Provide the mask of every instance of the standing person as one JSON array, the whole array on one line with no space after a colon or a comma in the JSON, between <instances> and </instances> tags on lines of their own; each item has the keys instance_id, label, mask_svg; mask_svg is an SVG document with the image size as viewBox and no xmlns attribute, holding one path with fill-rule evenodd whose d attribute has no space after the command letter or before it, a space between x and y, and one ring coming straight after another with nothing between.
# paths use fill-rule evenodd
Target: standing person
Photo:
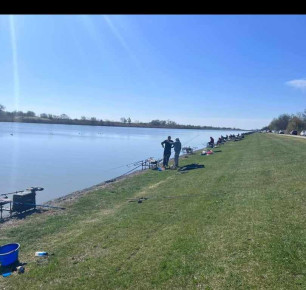
<instances>
[{"instance_id":1,"label":"standing person","mask_svg":"<svg viewBox=\"0 0 306 290\"><path fill-rule=\"evenodd\" d=\"M179 139L180 138L176 138L174 144L173 142L174 153L175 151L174 160L174 164L175 168L178 167L179 167L179 157L181 149L181 143Z\"/></svg>"},{"instance_id":2,"label":"standing person","mask_svg":"<svg viewBox=\"0 0 306 290\"><path fill-rule=\"evenodd\" d=\"M169 167L168 163L169 161L169 159L171 155L171 148L173 147L173 143L175 143L171 140L171 136L168 136L168 139L164 140L161 144L164 149L163 163L163 167Z\"/></svg>"}]
</instances>

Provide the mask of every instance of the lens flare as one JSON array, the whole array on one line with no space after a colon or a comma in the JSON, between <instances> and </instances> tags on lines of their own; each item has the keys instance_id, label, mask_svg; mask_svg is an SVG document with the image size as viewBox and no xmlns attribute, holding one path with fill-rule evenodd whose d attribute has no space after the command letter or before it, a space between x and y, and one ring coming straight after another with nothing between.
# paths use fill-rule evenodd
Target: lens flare
<instances>
[{"instance_id":1,"label":"lens flare","mask_svg":"<svg viewBox=\"0 0 306 290\"><path fill-rule=\"evenodd\" d=\"M9 16L10 29L11 43L12 47L13 67L13 75L14 97L14 102L15 110L19 110L20 89L19 84L18 60L17 57L17 45L15 27L15 20L13 15ZM10 188L14 188L17 180L16 179L18 175L17 173L18 169L19 159L19 140L18 135L16 139L16 136L12 141L12 160L11 164L9 184ZM15 123L13 127L14 127L15 130L19 125L18 123Z\"/></svg>"},{"instance_id":2,"label":"lens flare","mask_svg":"<svg viewBox=\"0 0 306 290\"><path fill-rule=\"evenodd\" d=\"M13 75L14 95L14 99L15 107L18 112L19 109L20 90L19 81L18 63L17 54L17 45L15 27L15 23L14 16L12 15L9 16L10 24L10 32L12 49L13 63Z\"/></svg>"}]
</instances>

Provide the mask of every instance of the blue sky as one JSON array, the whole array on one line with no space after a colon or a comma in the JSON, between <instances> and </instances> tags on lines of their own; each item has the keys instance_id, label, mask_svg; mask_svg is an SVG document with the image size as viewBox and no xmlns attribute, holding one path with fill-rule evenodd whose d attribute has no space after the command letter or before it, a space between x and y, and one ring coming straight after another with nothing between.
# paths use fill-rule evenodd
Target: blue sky
<instances>
[{"instance_id":1,"label":"blue sky","mask_svg":"<svg viewBox=\"0 0 306 290\"><path fill-rule=\"evenodd\" d=\"M228 126L249 129L263 127L280 114L302 112L306 107L306 15L13 15L0 15L0 104L4 105L8 111L17 110L31 110L37 113L66 114L73 118L82 116L113 120L118 120L122 117L129 117L133 120L150 121L154 119L173 120L182 124Z\"/></svg>"}]
</instances>

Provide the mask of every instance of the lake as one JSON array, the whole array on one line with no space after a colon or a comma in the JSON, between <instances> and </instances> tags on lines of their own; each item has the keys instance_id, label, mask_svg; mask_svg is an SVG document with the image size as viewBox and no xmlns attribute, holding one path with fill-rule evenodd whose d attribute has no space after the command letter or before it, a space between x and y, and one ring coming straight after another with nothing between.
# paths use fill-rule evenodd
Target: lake
<instances>
[{"instance_id":1,"label":"lake","mask_svg":"<svg viewBox=\"0 0 306 290\"><path fill-rule=\"evenodd\" d=\"M32 186L44 187L45 190L37 193L37 203L41 203L102 182L125 173L133 168L124 165L150 157L163 158L163 149L160 143L170 135L173 140L178 137L183 145L200 148L205 147L211 135L215 140L221 135L242 133L238 131L178 129L136 128L116 127L45 124L8 123L0 123L0 149L1 155L0 178L0 193L6 193L25 189Z\"/></svg>"}]
</instances>

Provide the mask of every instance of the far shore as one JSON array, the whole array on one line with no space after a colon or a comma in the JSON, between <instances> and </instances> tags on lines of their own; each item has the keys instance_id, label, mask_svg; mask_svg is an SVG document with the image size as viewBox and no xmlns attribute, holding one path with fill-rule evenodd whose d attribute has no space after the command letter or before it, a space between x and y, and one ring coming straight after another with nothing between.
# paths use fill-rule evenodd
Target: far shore
<instances>
[{"instance_id":1,"label":"far shore","mask_svg":"<svg viewBox=\"0 0 306 290\"><path fill-rule=\"evenodd\" d=\"M114 127L137 128L145 128L168 129L186 129L209 130L214 130L249 131L253 131L251 130L242 129L238 128L218 127L208 126L186 125L162 125L160 126L149 123L142 123L144 122L136 123L124 123L113 121L101 121L79 120L70 120L53 119L27 118L20 118L18 119L10 119L6 120L0 119L0 123L17 123L40 124L47 124L70 125L94 126L105 127Z\"/></svg>"}]
</instances>

